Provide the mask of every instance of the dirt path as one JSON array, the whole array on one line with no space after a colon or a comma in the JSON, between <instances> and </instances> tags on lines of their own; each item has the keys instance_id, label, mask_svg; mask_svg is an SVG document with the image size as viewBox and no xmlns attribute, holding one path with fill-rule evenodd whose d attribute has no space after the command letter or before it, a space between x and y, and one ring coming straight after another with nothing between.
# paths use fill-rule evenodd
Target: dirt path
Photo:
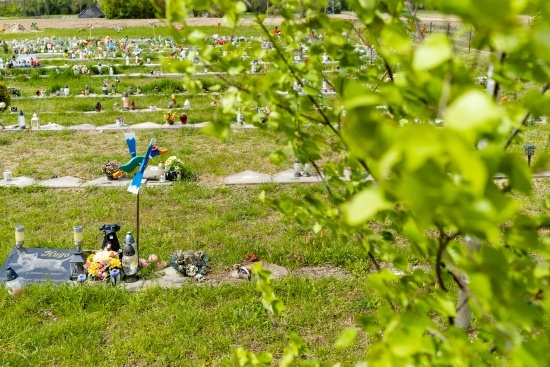
<instances>
[{"instance_id":1,"label":"dirt path","mask_svg":"<svg viewBox=\"0 0 550 367\"><path fill-rule=\"evenodd\" d=\"M157 26L163 26L168 24L165 20L153 19L121 19L117 20L96 18L81 19L77 18L49 19L36 19L21 19L0 23L0 26L5 29L6 33L12 33L26 31L30 31L32 23L36 23L39 29L54 28L69 28L80 29L92 24L94 28L136 27L137 26L150 26L154 24ZM188 18L186 22L190 26L215 26L219 23L223 23L222 18ZM443 14L434 13L419 15L420 19L424 21L457 21L457 19ZM265 20L265 25L277 25L281 23L284 18L278 17L270 17ZM345 13L328 16L336 18L356 19L354 12L343 12ZM239 25L251 25L255 24L254 19L250 18L240 20Z\"/></svg>"}]
</instances>

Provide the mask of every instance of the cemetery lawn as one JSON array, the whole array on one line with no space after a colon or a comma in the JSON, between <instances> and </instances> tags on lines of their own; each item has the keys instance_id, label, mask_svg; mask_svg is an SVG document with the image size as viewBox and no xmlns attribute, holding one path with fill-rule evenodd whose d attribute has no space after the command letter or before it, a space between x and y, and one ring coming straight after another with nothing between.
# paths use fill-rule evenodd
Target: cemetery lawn
<instances>
[{"instance_id":1,"label":"cemetery lawn","mask_svg":"<svg viewBox=\"0 0 550 367\"><path fill-rule=\"evenodd\" d=\"M226 141L219 141L198 129L136 131L138 153L144 152L150 139L157 138L157 145L170 150L166 157L152 159L152 166L172 155L179 157L197 176L197 180L163 187L142 187L140 195L140 244L141 258L153 254L166 261L175 250L203 250L210 256L213 274L221 284L187 282L179 289L150 288L136 293L97 284L81 286L31 285L21 297L14 298L0 291L0 307L3 311L0 332L0 366L107 366L217 366L239 346L254 352L269 351L279 360L291 332L300 335L309 347L308 357L333 362L354 363L364 355L370 336L362 332L352 349L334 349L333 344L344 329L355 325L354 317L372 311L380 301L366 281L371 265L359 242L342 242L324 229L317 234L259 202L261 192L272 198L284 195L300 198L306 193L325 196L322 185L312 184L229 186L222 184L225 177L246 170L274 174L293 167L291 158L279 167L268 161L271 151L284 145L284 140L264 125L255 130L235 130ZM5 260L14 243L13 229L18 223L26 226L26 247L73 248L72 226L84 226L84 249L100 249L102 239L101 224L112 223L120 224L119 240L128 231L135 232L136 197L122 188L53 189L35 185L22 189L0 187L0 260ZM98 131L28 131L0 133L1 168L11 170L14 176L28 176L38 180L67 176L88 180L101 176L100 166L108 160L127 162L128 154L122 132ZM92 110L95 98L33 98L36 89L45 89L51 93L67 84L75 94L87 84L97 92L102 80L76 77L67 72L53 78L53 70L35 69L24 72L14 70L12 76L2 79L6 85L21 88L23 97L13 99L11 104L24 110L29 121L33 111L40 111L42 123L54 122L67 126L85 123L100 125L113 124L116 117L123 116L128 124L150 121L161 123L163 112L122 113L113 106L121 97L99 97L106 110L100 114L83 114ZM273 321L264 309L253 281L224 283L233 264L240 263L251 252L263 261L287 267L291 276L273 282L274 291L288 307L280 319ZM147 95L135 97L137 108L145 108L152 103L164 108L175 88L181 86L181 78L157 79L124 76L119 88L141 87ZM224 119L232 122L235 116L220 116L210 105L216 95L177 94L178 104L189 98L194 108L188 112L190 123ZM524 199L524 211L529 214L540 212L550 187L546 179L534 181L535 195ZM536 158L542 155L550 130L546 124L532 124L525 129L525 142L538 146ZM328 265L340 267L345 277L314 278L291 275L298 268ZM411 264L422 265L424 260L415 258L403 243L399 250ZM127 29L130 35L150 36L151 28ZM147 68L120 66L120 73L147 72ZM16 115L7 112L2 115L5 125L16 124ZM522 142L511 145L510 150L523 157ZM223 82L205 75L201 80L211 86ZM324 162L340 158L327 152ZM70 30L57 31L60 36L73 35ZM253 29L243 28L244 35L253 34ZM152 93L155 86L161 86L157 95Z\"/></svg>"},{"instance_id":2,"label":"cemetery lawn","mask_svg":"<svg viewBox=\"0 0 550 367\"><path fill-rule=\"evenodd\" d=\"M367 342L366 338L352 350L334 350L332 346L340 331L354 324L354 316L367 310L379 300L364 289L368 263L360 247L353 243L339 244L327 231L316 235L261 203L258 197L262 190L270 197L283 194L299 197L308 192L323 194L321 185L276 185L224 186L222 178L247 169L270 174L291 168L292 161L281 167L270 164L268 154L277 145L277 136L268 130L236 130L227 141L220 142L197 129L181 129L173 131L137 131L138 152L144 151L150 138L157 137L159 146L171 149L168 154L180 157L199 177L196 182L176 182L172 187L142 188L140 195L141 224L140 237L142 258L154 253L168 262L170 252L180 249L204 250L210 256L213 267L212 276L220 280L229 279L229 269L233 264L242 262L247 254L254 253L263 261L288 267L291 271L302 267L329 264L341 267L349 277L317 279L292 276L274 282L274 290L289 308L280 320L272 322L262 305L253 281L227 285L197 284L191 281L180 289L148 289L137 293L95 285L79 287L48 285L33 285L19 298L12 298L4 291L0 292L0 303L4 319L0 334L0 365L67 365L174 366L217 365L238 346L257 351L270 351L280 358L290 332L297 332L310 345L312 358L351 362L359 357ZM33 186L24 189L2 188L0 195L0 257L4 262L12 246L13 226L22 222L26 227L26 247L73 248L71 227L78 224L84 226L84 249L100 249L102 237L98 227L105 223L118 223L122 228L118 236L122 240L126 231L135 232L135 196L121 188L55 189ZM4 158L16 177L24 175L40 179L67 175L87 179L100 176L100 167L108 158L124 162L128 156L122 132L26 132L0 134L2 150L11 152Z\"/></svg>"}]
</instances>

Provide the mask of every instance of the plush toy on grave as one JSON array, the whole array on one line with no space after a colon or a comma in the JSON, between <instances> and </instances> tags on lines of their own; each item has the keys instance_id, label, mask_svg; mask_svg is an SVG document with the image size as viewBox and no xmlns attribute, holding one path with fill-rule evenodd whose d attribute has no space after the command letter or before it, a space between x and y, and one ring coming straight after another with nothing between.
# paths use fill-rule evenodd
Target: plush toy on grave
<instances>
[{"instance_id":1,"label":"plush toy on grave","mask_svg":"<svg viewBox=\"0 0 550 367\"><path fill-rule=\"evenodd\" d=\"M135 133L131 132L129 133L125 133L126 142L130 153L131 159L125 164L120 165L119 168L125 172L130 173L136 170L141 164L146 156L137 156L136 151L136 146ZM164 149L154 145L149 155L149 159L156 157L156 156L164 154L168 152L168 149Z\"/></svg>"},{"instance_id":2,"label":"plush toy on grave","mask_svg":"<svg viewBox=\"0 0 550 367\"><path fill-rule=\"evenodd\" d=\"M109 250L117 252L117 253L121 251L120 244L116 234L120 230L120 226L116 224L104 224L98 229L105 234L104 235L102 246L102 250Z\"/></svg>"}]
</instances>

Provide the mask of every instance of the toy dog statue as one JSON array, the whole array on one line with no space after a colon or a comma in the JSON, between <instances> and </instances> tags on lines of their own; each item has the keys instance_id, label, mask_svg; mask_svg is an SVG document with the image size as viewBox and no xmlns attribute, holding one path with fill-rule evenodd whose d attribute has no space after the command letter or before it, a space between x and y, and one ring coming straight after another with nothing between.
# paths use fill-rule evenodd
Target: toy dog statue
<instances>
[{"instance_id":1,"label":"toy dog statue","mask_svg":"<svg viewBox=\"0 0 550 367\"><path fill-rule=\"evenodd\" d=\"M120 248L120 244L116 234L116 232L120 230L120 226L116 224L104 224L98 229L104 233L104 237L102 245L102 250L109 250L119 252Z\"/></svg>"}]
</instances>

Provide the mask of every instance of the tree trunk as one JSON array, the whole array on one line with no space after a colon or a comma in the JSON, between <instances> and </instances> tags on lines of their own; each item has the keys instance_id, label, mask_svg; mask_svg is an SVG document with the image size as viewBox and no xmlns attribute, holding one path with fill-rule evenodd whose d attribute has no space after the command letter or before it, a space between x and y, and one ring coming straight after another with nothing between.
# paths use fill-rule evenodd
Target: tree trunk
<instances>
[{"instance_id":1,"label":"tree trunk","mask_svg":"<svg viewBox=\"0 0 550 367\"><path fill-rule=\"evenodd\" d=\"M456 326L464 330L468 330L470 327L472 316L472 312L471 308L469 304L469 297L466 290L462 289L459 287L457 304L456 311L456 316L454 322ZM467 248L471 251L479 251L481 243L477 238L467 235L464 238L464 242ZM468 277L464 274L460 276L464 284L468 284Z\"/></svg>"}]
</instances>

